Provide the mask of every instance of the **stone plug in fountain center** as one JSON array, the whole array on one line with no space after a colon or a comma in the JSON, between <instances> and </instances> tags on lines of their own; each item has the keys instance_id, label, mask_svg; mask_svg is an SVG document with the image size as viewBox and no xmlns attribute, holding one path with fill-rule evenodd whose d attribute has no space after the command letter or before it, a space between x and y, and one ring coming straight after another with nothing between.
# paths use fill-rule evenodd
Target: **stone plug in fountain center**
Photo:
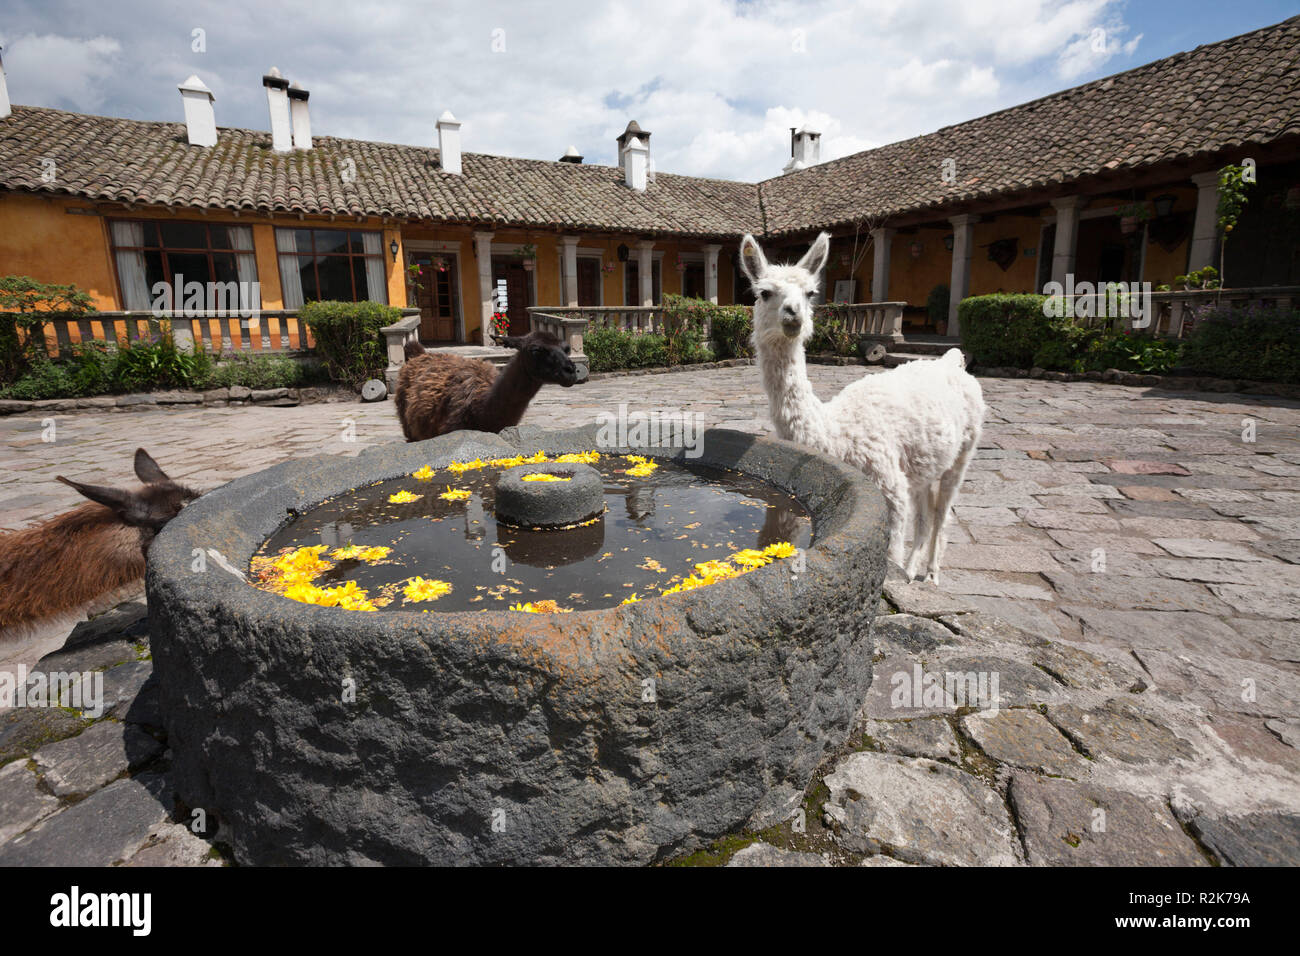
<instances>
[{"instance_id":1,"label":"stone plug in fountain center","mask_svg":"<svg viewBox=\"0 0 1300 956\"><path fill-rule=\"evenodd\" d=\"M720 429L704 432L697 459L676 448L602 448L595 427L555 432L516 427L497 435L464 431L425 442L374 447L353 458L302 458L235 481L197 500L165 528L152 547L147 581L154 654L179 797L216 818L238 861L247 864L352 864L649 863L745 826L766 827L791 817L820 758L844 740L871 681L871 626L885 571L885 506L862 473L788 443ZM351 561L352 543L327 573L390 597L381 580L422 574L444 580L450 590L434 602L383 599L375 613L302 603L254 586L240 575L261 554L281 553L346 526L367 546L384 534L393 551L385 562ZM767 542L775 535L799 548L797 555L692 589L669 593L682 568ZM532 455L540 449L550 456L599 449L600 464L547 462L464 474L467 496L442 477L415 486L421 468ZM551 595L570 613L538 614L507 609ZM641 455L663 467L649 478L617 461L618 455ZM490 562L504 555L509 568L498 574ZM560 480L523 479L541 470Z\"/></svg>"}]
</instances>

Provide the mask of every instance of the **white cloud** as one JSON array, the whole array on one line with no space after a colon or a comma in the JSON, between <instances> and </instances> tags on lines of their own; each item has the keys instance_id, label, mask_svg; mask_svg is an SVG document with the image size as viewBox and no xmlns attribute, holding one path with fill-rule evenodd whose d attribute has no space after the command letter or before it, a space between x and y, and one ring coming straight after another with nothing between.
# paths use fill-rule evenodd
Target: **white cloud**
<instances>
[{"instance_id":1,"label":"white cloud","mask_svg":"<svg viewBox=\"0 0 1300 956\"><path fill-rule=\"evenodd\" d=\"M117 59L122 50L119 41L105 35L83 40L52 34L27 34L4 38L6 70L11 99L15 102L37 104L84 111L96 109L106 101L109 94L104 82L118 69Z\"/></svg>"},{"instance_id":2,"label":"white cloud","mask_svg":"<svg viewBox=\"0 0 1300 956\"><path fill-rule=\"evenodd\" d=\"M463 122L464 146L470 150L555 160L571 142L592 162L614 163L614 138L633 117L653 133L652 152L658 170L753 180L777 175L789 156L789 127L808 122L822 130L824 159L916 135L1049 93L1135 51L1139 36L1127 41L1121 0L1000 0L994 5L957 0L662 0L652 7L630 0L558 0L542 5L493 2L438 7L397 0L374 12L341 2L238 0L200 4L194 9L157 0L129 0L111 11L71 0L49 0L40 10L22 9L5 23L16 35L5 52L11 92L17 101L152 119L181 119L176 84L194 71L214 89L219 125L268 126L260 76L273 64L311 90L314 132L432 145L436 115L450 107ZM190 32L197 25L207 30L207 53L190 51ZM1100 26L1108 31L1101 53L1088 44L1089 33ZM82 39L58 35L76 22Z\"/></svg>"}]
</instances>

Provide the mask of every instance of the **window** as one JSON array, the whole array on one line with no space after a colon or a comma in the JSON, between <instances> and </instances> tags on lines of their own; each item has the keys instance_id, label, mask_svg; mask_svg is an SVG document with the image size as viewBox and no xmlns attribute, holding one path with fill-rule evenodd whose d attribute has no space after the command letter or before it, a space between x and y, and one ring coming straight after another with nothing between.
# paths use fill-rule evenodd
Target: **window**
<instances>
[{"instance_id":1,"label":"window","mask_svg":"<svg viewBox=\"0 0 1300 956\"><path fill-rule=\"evenodd\" d=\"M382 247L382 233L375 231L329 229L276 229L276 241L285 309L297 309L306 302L323 300L387 302L387 286Z\"/></svg>"},{"instance_id":2,"label":"window","mask_svg":"<svg viewBox=\"0 0 1300 956\"><path fill-rule=\"evenodd\" d=\"M638 260L630 259L625 265L625 306L642 306L640 290ZM661 301L661 259L655 258L652 265L652 302L656 304Z\"/></svg>"},{"instance_id":3,"label":"window","mask_svg":"<svg viewBox=\"0 0 1300 956\"><path fill-rule=\"evenodd\" d=\"M684 262L685 267L682 273L682 296L690 298L705 299L705 263L701 261L693 261L689 260Z\"/></svg>"},{"instance_id":4,"label":"window","mask_svg":"<svg viewBox=\"0 0 1300 956\"><path fill-rule=\"evenodd\" d=\"M123 308L129 311L149 311L155 299L154 290L156 283L164 283L172 289L195 282L205 285L204 310L261 308L251 227L182 221L114 220L109 225ZM208 296L209 283L221 284L213 296ZM179 309L183 300L173 302L173 307Z\"/></svg>"}]
</instances>

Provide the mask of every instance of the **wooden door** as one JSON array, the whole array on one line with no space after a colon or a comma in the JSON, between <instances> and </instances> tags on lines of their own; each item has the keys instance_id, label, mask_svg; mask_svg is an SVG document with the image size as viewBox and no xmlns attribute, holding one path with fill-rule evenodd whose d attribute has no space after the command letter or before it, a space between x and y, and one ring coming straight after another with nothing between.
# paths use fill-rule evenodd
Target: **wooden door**
<instances>
[{"instance_id":1,"label":"wooden door","mask_svg":"<svg viewBox=\"0 0 1300 956\"><path fill-rule=\"evenodd\" d=\"M416 282L416 305L421 313L420 340L426 343L457 343L457 319L459 314L458 265L456 254L439 254L417 253L411 256L411 262L421 266L421 273Z\"/></svg>"},{"instance_id":2,"label":"wooden door","mask_svg":"<svg viewBox=\"0 0 1300 956\"><path fill-rule=\"evenodd\" d=\"M494 311L505 311L509 317L509 334L513 336L526 336L531 329L527 309L531 304L531 275L518 260L510 258L493 257L493 287L499 301L494 305ZM503 280L505 304L504 310L500 302Z\"/></svg>"},{"instance_id":3,"label":"wooden door","mask_svg":"<svg viewBox=\"0 0 1300 956\"><path fill-rule=\"evenodd\" d=\"M578 299L579 306L601 306L601 277L600 260L592 257L579 257L577 261Z\"/></svg>"}]
</instances>

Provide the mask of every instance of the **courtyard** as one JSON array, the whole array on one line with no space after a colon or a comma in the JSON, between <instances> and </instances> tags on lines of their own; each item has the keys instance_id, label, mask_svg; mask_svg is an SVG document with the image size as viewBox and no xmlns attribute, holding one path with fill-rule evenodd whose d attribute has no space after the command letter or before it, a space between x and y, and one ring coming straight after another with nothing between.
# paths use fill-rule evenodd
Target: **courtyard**
<instances>
[{"instance_id":1,"label":"courtyard","mask_svg":"<svg viewBox=\"0 0 1300 956\"><path fill-rule=\"evenodd\" d=\"M1281 399L1023 379L981 378L989 411L979 452L957 502L939 587L888 580L877 620L875 680L849 747L829 759L809 790L799 827L785 822L719 852L739 863L1300 863L1300 508L1300 403ZM0 837L0 862L55 863L80 862L211 863L209 846L169 819L164 803L167 757L153 724L147 652L116 660L101 649L148 641L135 604L84 644L82 666L109 667L110 726L93 733L79 721L53 728L30 714L8 715L0 733L0 805L10 810ZM392 403L21 414L1 419L0 524L16 528L79 502L55 475L114 485L127 477L133 449L144 445L174 479L207 489L292 457L346 454L401 438ZM619 409L699 414L706 425L770 433L766 402L754 366L600 378L576 389L543 388L523 423L550 429L585 424ZM940 661L1001 674L1001 713L987 721L959 707L899 705L894 677ZM1086 807L1108 807L1111 836L1052 837L1064 819ZM809 377L823 400L864 373L862 367L812 366ZM102 832L86 822L98 798L119 820ZM75 668L79 652L69 647L59 663Z\"/></svg>"}]
</instances>

